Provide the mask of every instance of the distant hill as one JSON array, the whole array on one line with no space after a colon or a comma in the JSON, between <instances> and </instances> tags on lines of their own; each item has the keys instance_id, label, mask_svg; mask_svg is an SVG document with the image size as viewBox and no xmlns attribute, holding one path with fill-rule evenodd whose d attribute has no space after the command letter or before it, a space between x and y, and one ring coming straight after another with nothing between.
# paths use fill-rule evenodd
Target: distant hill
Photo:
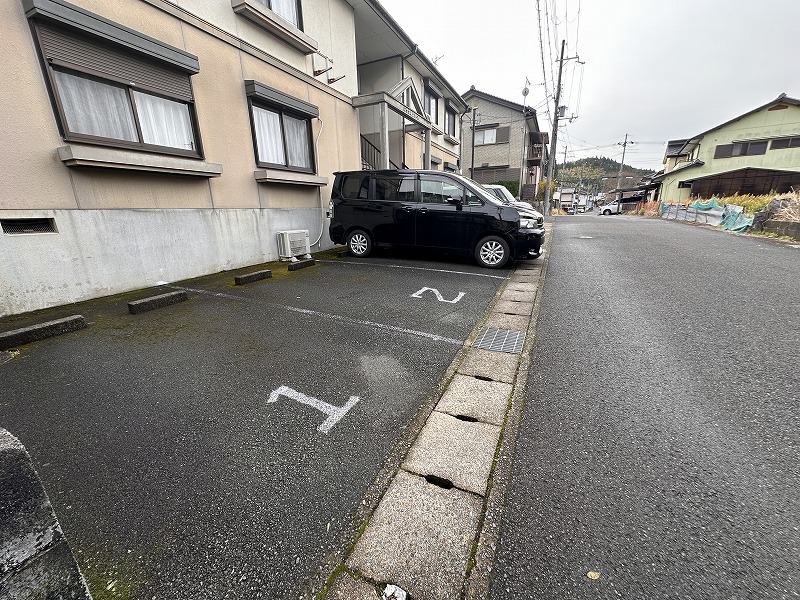
<instances>
[{"instance_id":1,"label":"distant hill","mask_svg":"<svg viewBox=\"0 0 800 600\"><path fill-rule=\"evenodd\" d=\"M605 190L612 189L616 183L616 179L620 169L620 162L606 157L593 157L580 159L556 166L555 178L557 186L572 187L580 187L588 191L592 189ZM653 173L652 170L636 168L625 164L622 169L622 175L623 179L620 184L621 188L631 187L639 182L642 177Z\"/></svg>"}]
</instances>

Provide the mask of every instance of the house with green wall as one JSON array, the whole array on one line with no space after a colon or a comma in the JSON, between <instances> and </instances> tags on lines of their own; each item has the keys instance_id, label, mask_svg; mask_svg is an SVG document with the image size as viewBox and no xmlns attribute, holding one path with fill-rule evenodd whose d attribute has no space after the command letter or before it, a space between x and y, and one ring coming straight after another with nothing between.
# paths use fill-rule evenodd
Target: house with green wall
<instances>
[{"instance_id":1,"label":"house with green wall","mask_svg":"<svg viewBox=\"0 0 800 600\"><path fill-rule=\"evenodd\" d=\"M664 160L664 171L653 178L653 183L660 183L659 198L666 202L681 202L696 198L722 197L737 194L754 194L784 193L800 187L800 100L781 95L776 99L713 128L687 139L672 140L668 142Z\"/></svg>"}]
</instances>

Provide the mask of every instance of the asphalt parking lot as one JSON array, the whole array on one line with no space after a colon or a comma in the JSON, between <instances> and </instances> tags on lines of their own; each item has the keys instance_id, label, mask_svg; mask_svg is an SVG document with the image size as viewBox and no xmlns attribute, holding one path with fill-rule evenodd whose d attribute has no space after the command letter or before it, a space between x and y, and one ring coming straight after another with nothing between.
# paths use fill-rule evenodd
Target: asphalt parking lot
<instances>
[{"instance_id":1,"label":"asphalt parking lot","mask_svg":"<svg viewBox=\"0 0 800 600\"><path fill-rule=\"evenodd\" d=\"M488 271L465 261L383 254L360 262L328 252L316 266L291 273L275 265L273 279L234 287L229 273L163 287L149 293L187 289L191 300L133 317L124 302L148 295L140 293L68 307L87 316L88 329L25 346L0 368L0 425L18 437L30 452L80 564L93 589L104 588L120 597L269 598L296 597L326 555L348 536L359 504L389 453L433 390L474 326L481 320L510 270Z\"/></svg>"}]
</instances>

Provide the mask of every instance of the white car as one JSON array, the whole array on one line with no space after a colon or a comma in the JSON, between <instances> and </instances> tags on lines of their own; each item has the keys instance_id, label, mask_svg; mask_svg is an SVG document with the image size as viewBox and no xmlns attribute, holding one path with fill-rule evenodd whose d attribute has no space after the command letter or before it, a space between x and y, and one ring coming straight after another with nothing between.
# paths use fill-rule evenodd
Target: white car
<instances>
[{"instance_id":1,"label":"white car","mask_svg":"<svg viewBox=\"0 0 800 600\"><path fill-rule=\"evenodd\" d=\"M600 215L622 214L622 203L613 202L599 207L597 209Z\"/></svg>"},{"instance_id":2,"label":"white car","mask_svg":"<svg viewBox=\"0 0 800 600\"><path fill-rule=\"evenodd\" d=\"M530 203L519 201L502 185L494 184L482 184L482 186L494 196L498 198L503 204L516 208L522 217L526 217L533 218L536 222L537 226L542 226L543 222L543 215L534 209Z\"/></svg>"}]
</instances>

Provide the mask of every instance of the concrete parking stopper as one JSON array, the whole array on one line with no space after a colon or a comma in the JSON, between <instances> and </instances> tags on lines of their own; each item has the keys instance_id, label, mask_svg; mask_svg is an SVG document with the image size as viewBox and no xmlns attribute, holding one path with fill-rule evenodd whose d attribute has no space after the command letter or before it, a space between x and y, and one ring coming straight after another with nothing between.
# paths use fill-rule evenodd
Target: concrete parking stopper
<instances>
[{"instance_id":1,"label":"concrete parking stopper","mask_svg":"<svg viewBox=\"0 0 800 600\"><path fill-rule=\"evenodd\" d=\"M188 292L181 290L158 295L134 301L128 302L128 307L130 314L138 314L188 300Z\"/></svg>"},{"instance_id":2,"label":"concrete parking stopper","mask_svg":"<svg viewBox=\"0 0 800 600\"><path fill-rule=\"evenodd\" d=\"M62 531L43 486L33 467L31 458L20 441L4 429L0 428L0 598L25 600L37 598L61 598L73 600L91 600L91 596Z\"/></svg>"},{"instance_id":3,"label":"concrete parking stopper","mask_svg":"<svg viewBox=\"0 0 800 600\"><path fill-rule=\"evenodd\" d=\"M63 318L0 333L0 350L4 350L25 344L85 328L86 324L85 318L80 315L75 315Z\"/></svg>"},{"instance_id":4,"label":"concrete parking stopper","mask_svg":"<svg viewBox=\"0 0 800 600\"><path fill-rule=\"evenodd\" d=\"M234 285L242 285L253 282L270 278L272 277L272 270L260 270L257 271L240 275L234 277Z\"/></svg>"},{"instance_id":5,"label":"concrete parking stopper","mask_svg":"<svg viewBox=\"0 0 800 600\"><path fill-rule=\"evenodd\" d=\"M393 583L405 590L413 597L434 600L451 600L459 597L471 550L477 530L482 506L482 497L453 488L445 489L429 483L423 478L400 470L392 482L347 561L348 566L359 571L372 580Z\"/></svg>"}]
</instances>

